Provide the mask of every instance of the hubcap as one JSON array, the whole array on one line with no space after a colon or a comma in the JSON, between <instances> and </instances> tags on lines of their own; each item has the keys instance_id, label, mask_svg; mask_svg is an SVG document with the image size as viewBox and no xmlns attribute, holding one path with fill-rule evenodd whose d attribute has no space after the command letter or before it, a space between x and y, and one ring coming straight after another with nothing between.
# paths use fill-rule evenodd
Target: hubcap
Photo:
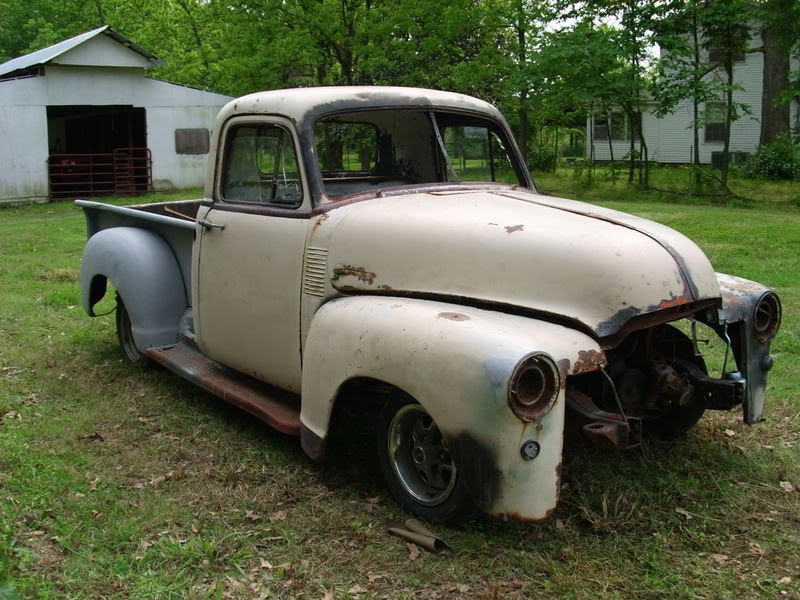
<instances>
[{"instance_id":1,"label":"hubcap","mask_svg":"<svg viewBox=\"0 0 800 600\"><path fill-rule=\"evenodd\" d=\"M405 491L421 504L428 506L435 506L441 504L450 496L456 480L456 469L446 444L437 426L422 406L415 404L411 404L401 408L392 419L388 436L388 450L390 463L394 472Z\"/></svg>"}]
</instances>

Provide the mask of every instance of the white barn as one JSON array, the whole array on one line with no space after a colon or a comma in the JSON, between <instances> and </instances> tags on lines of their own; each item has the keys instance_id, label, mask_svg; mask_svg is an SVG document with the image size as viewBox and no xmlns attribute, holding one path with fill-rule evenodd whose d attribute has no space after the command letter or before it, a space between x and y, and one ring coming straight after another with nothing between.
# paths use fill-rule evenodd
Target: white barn
<instances>
[{"instance_id":1,"label":"white barn","mask_svg":"<svg viewBox=\"0 0 800 600\"><path fill-rule=\"evenodd\" d=\"M754 152L759 148L763 61L763 54L759 52L743 53L734 66L734 80L739 88L734 91L734 102L746 104L750 107L751 114L743 116L732 124L730 150L735 161ZM650 161L663 163L693 163L694 149L692 125L693 119L693 104L691 99L685 99L677 105L673 113L659 119L650 111L644 110L642 116L642 127ZM608 161L613 157L617 161L630 152L630 123L621 111L612 112L609 128L604 116L596 115L593 128L591 119L587 119L586 158L593 156L596 161ZM699 129L699 161L705 164L717 164L721 159L724 141L723 112L723 102L700 104L700 116L707 115L705 125ZM800 133L800 114L797 97L790 104L790 127ZM701 48L701 61L710 64L716 60L707 48ZM754 49L762 44L761 37L755 34L750 43ZM709 77L722 76L722 70L706 76ZM790 67L795 71L798 65L795 58ZM611 140L610 148L608 137L609 129Z\"/></svg>"},{"instance_id":2,"label":"white barn","mask_svg":"<svg viewBox=\"0 0 800 600\"><path fill-rule=\"evenodd\" d=\"M0 65L0 203L128 193L202 185L205 176L209 131L219 110L230 97L146 77L147 70L162 63L155 56L109 27L104 26Z\"/></svg>"}]
</instances>

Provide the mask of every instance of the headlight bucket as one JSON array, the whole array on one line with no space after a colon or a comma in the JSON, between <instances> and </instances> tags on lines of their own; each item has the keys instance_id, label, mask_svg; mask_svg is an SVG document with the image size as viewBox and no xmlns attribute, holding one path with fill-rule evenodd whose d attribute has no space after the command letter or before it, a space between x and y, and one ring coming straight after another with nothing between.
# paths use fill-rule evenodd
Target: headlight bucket
<instances>
[{"instance_id":1,"label":"headlight bucket","mask_svg":"<svg viewBox=\"0 0 800 600\"><path fill-rule=\"evenodd\" d=\"M557 366L549 356L541 353L534 353L522 360L515 369L510 380L508 401L511 409L517 417L526 422L539 420L549 412L557 400L560 388L560 376Z\"/></svg>"},{"instance_id":2,"label":"headlight bucket","mask_svg":"<svg viewBox=\"0 0 800 600\"><path fill-rule=\"evenodd\" d=\"M781 303L777 295L773 292L767 292L757 301L753 310L753 333L756 339L762 343L767 343L776 335L780 327L782 314L782 308Z\"/></svg>"}]
</instances>

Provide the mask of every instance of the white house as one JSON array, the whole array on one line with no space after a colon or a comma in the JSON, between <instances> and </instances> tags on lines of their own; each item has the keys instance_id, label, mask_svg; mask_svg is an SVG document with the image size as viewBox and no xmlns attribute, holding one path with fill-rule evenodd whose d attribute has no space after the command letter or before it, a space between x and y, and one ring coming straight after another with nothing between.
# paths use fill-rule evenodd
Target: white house
<instances>
[{"instance_id":1,"label":"white house","mask_svg":"<svg viewBox=\"0 0 800 600\"><path fill-rule=\"evenodd\" d=\"M0 65L0 203L146 191L150 189L182 188L201 185L205 177L209 131L219 110L231 97L149 78L145 71L162 63L148 51L106 26L88 32Z\"/></svg>"},{"instance_id":2,"label":"white house","mask_svg":"<svg viewBox=\"0 0 800 600\"><path fill-rule=\"evenodd\" d=\"M759 147L763 67L763 55L760 51L741 54L734 66L734 81L740 89L733 91L734 102L748 105L751 113L732 123L730 150L735 159L754 153ZM693 103L691 99L685 99L677 105L673 113L660 119L645 109L642 114L642 127L650 161L663 163L691 163L695 152L693 140ZM586 158L592 155L596 161L608 161L612 158L619 160L630 152L631 127L626 116L620 110L611 113L610 128L607 124L605 116L595 115L593 127L591 119L587 119ZM721 97L720 102L703 104L699 107L701 120L706 116L704 126L700 128L699 158L701 163L719 163L723 151L724 135L723 103ZM790 105L790 122L793 130L800 131L800 112L796 98ZM708 64L717 62L712 50L701 48L701 61ZM751 47L762 46L760 36L756 35L751 40ZM719 69L705 77L721 77L725 74ZM797 67L796 58L791 64L794 71ZM609 129L611 140L609 144Z\"/></svg>"}]
</instances>

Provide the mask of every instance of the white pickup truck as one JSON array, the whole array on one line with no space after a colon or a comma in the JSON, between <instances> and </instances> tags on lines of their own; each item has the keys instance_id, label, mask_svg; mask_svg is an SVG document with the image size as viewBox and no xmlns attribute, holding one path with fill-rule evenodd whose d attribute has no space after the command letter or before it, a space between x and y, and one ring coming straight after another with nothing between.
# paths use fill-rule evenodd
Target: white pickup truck
<instances>
[{"instance_id":1,"label":"white pickup truck","mask_svg":"<svg viewBox=\"0 0 800 600\"><path fill-rule=\"evenodd\" d=\"M124 358L136 365L156 362L300 441L313 460L323 459L334 412L356 394L375 411L376 451L390 492L410 512L430 520L462 519L479 509L494 515L527 520L544 519L557 504L564 439L623 449L637 445L644 434L678 435L693 426L707 409L741 408L747 424L762 420L771 340L780 328L781 304L775 292L759 284L715 272L703 252L686 237L664 226L620 212L538 194L505 120L493 106L465 95L409 88L352 87L270 91L233 100L220 112L212 138L203 200L120 207L83 201L89 236L81 269L82 301L89 316L111 282L117 293L117 331ZM710 327L725 341L730 355L720 377L709 376L693 331L698 322Z\"/></svg>"}]
</instances>

